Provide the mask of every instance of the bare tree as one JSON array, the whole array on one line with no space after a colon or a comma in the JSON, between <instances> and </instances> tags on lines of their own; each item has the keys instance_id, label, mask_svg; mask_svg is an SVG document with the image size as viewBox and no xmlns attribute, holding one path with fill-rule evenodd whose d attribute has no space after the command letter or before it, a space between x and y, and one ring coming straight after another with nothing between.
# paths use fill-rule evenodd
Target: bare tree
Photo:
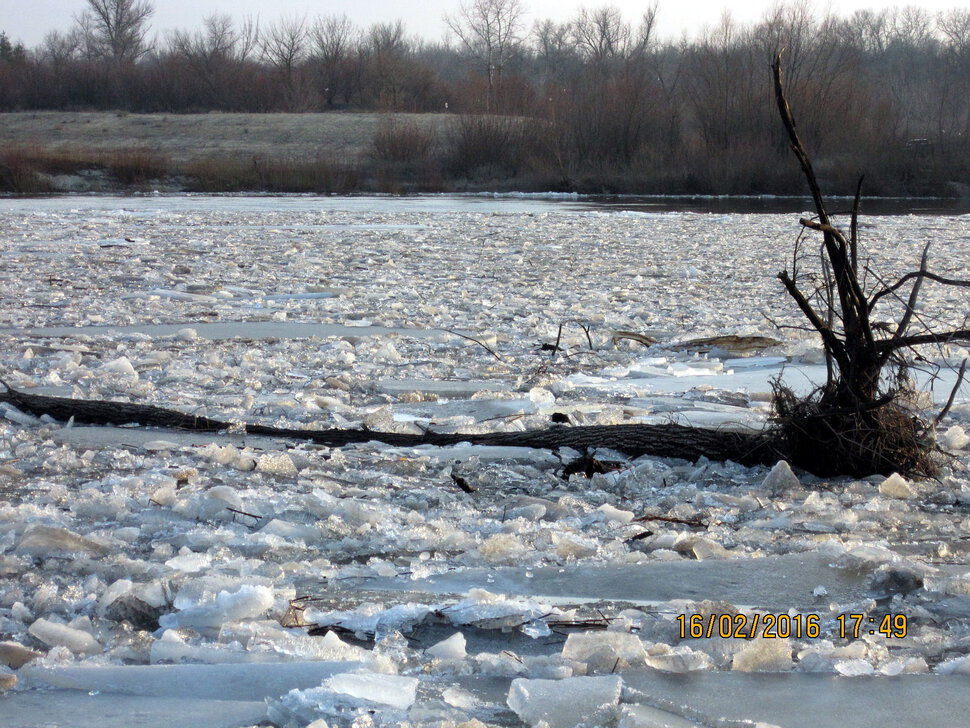
<instances>
[{"instance_id":1,"label":"bare tree","mask_svg":"<svg viewBox=\"0 0 970 728\"><path fill-rule=\"evenodd\" d=\"M263 59L278 70L283 79L287 97L287 104L292 105L296 100L296 72L299 65L305 58L308 48L309 29L307 20L305 16L284 17L261 33L259 44Z\"/></svg>"},{"instance_id":2,"label":"bare tree","mask_svg":"<svg viewBox=\"0 0 970 728\"><path fill-rule=\"evenodd\" d=\"M496 88L500 84L506 66L517 50L521 42L523 10L522 0L471 0L462 5L457 16L445 16L445 22L460 40L463 47L471 56L479 61L488 83L489 107L494 105Z\"/></svg>"},{"instance_id":3,"label":"bare tree","mask_svg":"<svg viewBox=\"0 0 970 728\"><path fill-rule=\"evenodd\" d=\"M970 9L962 8L957 8L938 14L936 21L937 27L946 40L951 49L959 54L964 55L970 54Z\"/></svg>"},{"instance_id":4,"label":"bare tree","mask_svg":"<svg viewBox=\"0 0 970 728\"><path fill-rule=\"evenodd\" d=\"M328 16L317 19L310 30L310 37L313 43L312 59L317 75L321 93L328 106L333 106L338 95L346 97L351 76L349 65L353 53L358 42L359 31L345 14Z\"/></svg>"},{"instance_id":5,"label":"bare tree","mask_svg":"<svg viewBox=\"0 0 970 728\"><path fill-rule=\"evenodd\" d=\"M399 109L403 100L403 86L410 68L408 61L409 45L405 35L405 28L403 21L399 20L372 24L368 30L362 46L366 62L367 78L371 92L380 107L387 109Z\"/></svg>"},{"instance_id":6,"label":"bare tree","mask_svg":"<svg viewBox=\"0 0 970 728\"><path fill-rule=\"evenodd\" d=\"M63 68L67 64L76 58L80 49L83 45L83 41L76 29L66 33L61 33L57 31L50 31L45 35L39 51L40 57L57 69Z\"/></svg>"},{"instance_id":7,"label":"bare tree","mask_svg":"<svg viewBox=\"0 0 970 728\"><path fill-rule=\"evenodd\" d=\"M776 5L769 9L755 27L752 37L765 63L769 63L783 50L786 60L786 94L802 111L800 118L801 131L810 143L821 143L826 135L844 133L839 120L850 116L850 110L858 101L857 96L846 89L857 69L857 52L838 38L838 22L832 17L820 17L809 0L797 0L788 3Z\"/></svg>"},{"instance_id":8,"label":"bare tree","mask_svg":"<svg viewBox=\"0 0 970 728\"><path fill-rule=\"evenodd\" d=\"M532 45L539 68L540 79L544 82L554 79L560 79L564 70L577 58L572 37L571 25L565 22L560 23L548 19L535 22L531 33Z\"/></svg>"},{"instance_id":9,"label":"bare tree","mask_svg":"<svg viewBox=\"0 0 970 728\"><path fill-rule=\"evenodd\" d=\"M591 11L581 7L572 25L574 40L582 55L597 65L601 65L612 59L624 57L628 51L632 37L632 31L618 7L609 5Z\"/></svg>"},{"instance_id":10,"label":"bare tree","mask_svg":"<svg viewBox=\"0 0 970 728\"><path fill-rule=\"evenodd\" d=\"M255 22L249 17L238 27L229 15L215 14L204 17L202 30L191 33L184 31L175 31L169 34L168 41L170 54L188 65L194 77L200 79L204 87L204 93L210 104L217 104L232 108L239 105L239 92L243 82L241 78L242 67L253 54L258 39L258 31Z\"/></svg>"},{"instance_id":11,"label":"bare tree","mask_svg":"<svg viewBox=\"0 0 970 728\"><path fill-rule=\"evenodd\" d=\"M169 34L169 43L171 51L187 60L199 73L209 76L225 62L237 60L244 60L252 48L244 33L237 30L231 17L227 15L216 14L208 16L203 20L203 30L192 33L178 30Z\"/></svg>"},{"instance_id":12,"label":"bare tree","mask_svg":"<svg viewBox=\"0 0 970 728\"><path fill-rule=\"evenodd\" d=\"M88 9L76 18L77 24L86 37L90 54L113 59L117 61L135 61L152 49L147 40L149 29L149 21L154 12L154 7L149 0L87 0Z\"/></svg>"},{"instance_id":13,"label":"bare tree","mask_svg":"<svg viewBox=\"0 0 970 728\"><path fill-rule=\"evenodd\" d=\"M764 101L768 99L763 84L757 83L756 68L760 64L750 40L750 31L737 23L728 12L724 12L717 26L706 30L698 40L686 49L684 86L687 106L692 112L705 148L705 159L716 163L725 156L725 151L743 150L754 140L762 141L769 128Z\"/></svg>"}]
</instances>

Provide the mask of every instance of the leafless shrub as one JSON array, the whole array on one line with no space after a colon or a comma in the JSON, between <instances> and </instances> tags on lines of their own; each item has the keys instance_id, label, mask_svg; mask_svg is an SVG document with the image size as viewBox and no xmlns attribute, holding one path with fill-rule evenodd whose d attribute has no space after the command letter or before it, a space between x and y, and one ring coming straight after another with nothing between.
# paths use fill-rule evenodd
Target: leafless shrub
<instances>
[{"instance_id":1,"label":"leafless shrub","mask_svg":"<svg viewBox=\"0 0 970 728\"><path fill-rule=\"evenodd\" d=\"M52 191L52 186L49 178L42 174L35 157L21 150L16 149L0 151L0 192L20 194L38 194Z\"/></svg>"},{"instance_id":2,"label":"leafless shrub","mask_svg":"<svg viewBox=\"0 0 970 728\"><path fill-rule=\"evenodd\" d=\"M433 127L422 126L414 121L401 120L392 116L388 116L381 119L372 143L372 157L379 162L397 165L411 165L428 161L435 147L435 131Z\"/></svg>"},{"instance_id":3,"label":"leafless shrub","mask_svg":"<svg viewBox=\"0 0 970 728\"><path fill-rule=\"evenodd\" d=\"M139 148L131 148L112 152L105 155L100 163L110 175L123 185L135 186L144 185L150 181L164 177L169 173L170 162L163 155L151 149Z\"/></svg>"},{"instance_id":4,"label":"leafless shrub","mask_svg":"<svg viewBox=\"0 0 970 728\"><path fill-rule=\"evenodd\" d=\"M517 175L526 157L527 125L523 119L515 117L480 114L465 114L455 117L447 136L447 148L445 152L446 168L451 175L471 180L504 179Z\"/></svg>"},{"instance_id":5,"label":"leafless shrub","mask_svg":"<svg viewBox=\"0 0 970 728\"><path fill-rule=\"evenodd\" d=\"M247 159L215 157L198 160L186 164L181 171L187 187L193 191L261 191L289 193L345 194L359 190L360 184L360 171L356 165L339 162L322 154L310 159L255 157Z\"/></svg>"}]
</instances>

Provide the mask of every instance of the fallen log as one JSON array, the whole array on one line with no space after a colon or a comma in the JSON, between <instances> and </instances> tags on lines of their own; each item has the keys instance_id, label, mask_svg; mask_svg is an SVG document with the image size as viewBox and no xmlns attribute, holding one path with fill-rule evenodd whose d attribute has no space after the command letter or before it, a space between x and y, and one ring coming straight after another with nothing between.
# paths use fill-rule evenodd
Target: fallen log
<instances>
[{"instance_id":1,"label":"fallen log","mask_svg":"<svg viewBox=\"0 0 970 728\"><path fill-rule=\"evenodd\" d=\"M469 433L439 433L431 431L419 434L391 433L368 430L325 429L321 430L281 428L258 424L243 424L186 414L157 406L123 402L55 397L24 392L4 384L5 391L0 393L0 402L7 402L23 412L38 416L46 415L58 421L103 425L123 425L134 424L180 430L214 432L229 430L312 442L331 447L374 441L394 446L453 445L461 443L553 449L567 447L583 451L592 448L609 448L633 457L644 455L681 458L695 461L703 456L718 461L731 460L744 465L773 464L782 456L770 437L758 434L684 426L676 424L634 424L557 427L519 432Z\"/></svg>"}]
</instances>

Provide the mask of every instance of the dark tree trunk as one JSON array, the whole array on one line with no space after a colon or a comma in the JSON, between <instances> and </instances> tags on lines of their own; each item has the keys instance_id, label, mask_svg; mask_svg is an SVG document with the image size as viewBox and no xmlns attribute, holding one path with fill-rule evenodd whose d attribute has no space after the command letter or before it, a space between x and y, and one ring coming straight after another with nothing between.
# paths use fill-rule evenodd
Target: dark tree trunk
<instances>
[{"instance_id":1,"label":"dark tree trunk","mask_svg":"<svg viewBox=\"0 0 970 728\"><path fill-rule=\"evenodd\" d=\"M333 447L372 441L398 446L473 444L553 449L568 447L583 451L589 448L611 448L632 457L647 455L682 458L694 461L703 456L713 460L732 460L745 465L772 464L781 457L768 438L756 434L682 426L674 424L558 427L542 430L477 434L428 432L421 434L388 433L366 430L308 430L279 428L255 424L242 425L189 415L155 406L97 400L86 400L36 395L8 388L0 394L0 402L8 402L21 410L38 416L47 415L59 421L111 425L136 424L194 431L215 431L241 429L250 434L305 440Z\"/></svg>"}]
</instances>

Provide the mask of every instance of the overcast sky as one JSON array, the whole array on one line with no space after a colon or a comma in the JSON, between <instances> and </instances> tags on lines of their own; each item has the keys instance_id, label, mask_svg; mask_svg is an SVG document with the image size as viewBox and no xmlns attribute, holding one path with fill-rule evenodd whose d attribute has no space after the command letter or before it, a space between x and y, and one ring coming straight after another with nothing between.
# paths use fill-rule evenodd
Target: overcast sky
<instances>
[{"instance_id":1,"label":"overcast sky","mask_svg":"<svg viewBox=\"0 0 970 728\"><path fill-rule=\"evenodd\" d=\"M447 13L456 13L461 0L273 0L154 0L155 12L151 26L156 33L177 28L198 30L204 17L214 13L228 14L237 19L252 14L265 24L281 16L347 14L357 25L364 26L374 22L402 19L409 33L433 40L440 40L447 32L441 17ZM11 39L32 47L40 43L45 33L51 30L66 30L71 26L73 16L87 6L86 0L0 0L0 27ZM750 0L740 3L723 0L660 0L658 27L661 36L679 36L683 31L693 34L704 26L715 24L724 8L730 7L734 18L743 21L757 19L774 0ZM607 5L619 6L631 21L636 21L646 4L643 0L523 0L528 12L527 20L550 18L562 21L573 16L579 7L595 8ZM911 4L933 11L966 6L961 0L917 0L913 2L888 2L884 0L841 0L833 6L823 1L815 3L818 8L836 7L841 14L860 8L877 8Z\"/></svg>"}]
</instances>

